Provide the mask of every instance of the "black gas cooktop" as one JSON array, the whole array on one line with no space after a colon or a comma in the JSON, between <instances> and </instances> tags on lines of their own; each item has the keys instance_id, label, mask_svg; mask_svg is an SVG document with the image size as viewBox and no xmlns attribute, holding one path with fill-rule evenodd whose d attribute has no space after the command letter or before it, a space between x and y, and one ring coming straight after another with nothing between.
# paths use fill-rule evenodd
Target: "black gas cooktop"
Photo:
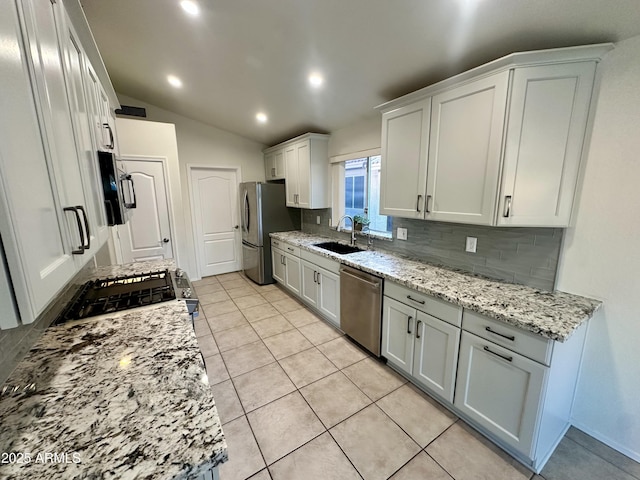
<instances>
[{"instance_id":1,"label":"black gas cooktop","mask_svg":"<svg viewBox=\"0 0 640 480\"><path fill-rule=\"evenodd\" d=\"M54 324L64 323L69 320L85 318L149 305L176 299L176 294L171 276L168 270L164 270L118 277L93 280L83 285L68 306L58 318Z\"/></svg>"}]
</instances>

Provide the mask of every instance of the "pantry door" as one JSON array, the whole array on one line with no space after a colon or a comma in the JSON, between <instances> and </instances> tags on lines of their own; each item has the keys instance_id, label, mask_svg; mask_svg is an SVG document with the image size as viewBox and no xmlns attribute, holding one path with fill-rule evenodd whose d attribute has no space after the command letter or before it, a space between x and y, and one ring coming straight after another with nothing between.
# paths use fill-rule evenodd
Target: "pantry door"
<instances>
[{"instance_id":1,"label":"pantry door","mask_svg":"<svg viewBox=\"0 0 640 480\"><path fill-rule=\"evenodd\" d=\"M189 165L189 180L193 230L199 277L203 277L236 271L240 270L242 262L241 253L241 236L239 228L239 198L238 193L240 177L240 171L234 168L204 167Z\"/></svg>"},{"instance_id":2,"label":"pantry door","mask_svg":"<svg viewBox=\"0 0 640 480\"><path fill-rule=\"evenodd\" d=\"M166 159L153 157L131 157L122 157L124 169L132 178L135 187L136 203L136 208L128 210L129 214L129 221L124 225L118 226L123 263L142 261L174 258L174 250L170 225L169 202L168 190L166 181L165 168Z\"/></svg>"}]
</instances>

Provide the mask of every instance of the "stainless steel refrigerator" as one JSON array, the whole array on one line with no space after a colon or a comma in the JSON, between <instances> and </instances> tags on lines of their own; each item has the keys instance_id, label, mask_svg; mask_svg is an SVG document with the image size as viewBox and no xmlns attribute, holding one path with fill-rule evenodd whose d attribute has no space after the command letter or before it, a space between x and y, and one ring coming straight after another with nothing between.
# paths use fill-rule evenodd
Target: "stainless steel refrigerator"
<instances>
[{"instance_id":1,"label":"stainless steel refrigerator","mask_svg":"<svg viewBox=\"0 0 640 480\"><path fill-rule=\"evenodd\" d=\"M299 230L301 225L299 209L286 208L285 187L283 183L270 183L248 182L240 184L240 191L243 262L243 271L250 279L259 284L268 284L273 283L271 257L271 245L269 233L283 231Z\"/></svg>"}]
</instances>

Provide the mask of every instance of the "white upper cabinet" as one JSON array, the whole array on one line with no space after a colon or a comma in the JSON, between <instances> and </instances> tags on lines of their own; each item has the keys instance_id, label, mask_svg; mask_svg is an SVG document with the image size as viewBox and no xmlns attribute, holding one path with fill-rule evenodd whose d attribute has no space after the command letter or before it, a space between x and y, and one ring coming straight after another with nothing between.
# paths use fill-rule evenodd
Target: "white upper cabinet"
<instances>
[{"instance_id":1,"label":"white upper cabinet","mask_svg":"<svg viewBox=\"0 0 640 480\"><path fill-rule=\"evenodd\" d=\"M568 226L575 192L595 73L595 62L576 63L531 67L514 70L508 128L506 137L502 185L499 198L498 225L513 226Z\"/></svg>"},{"instance_id":2,"label":"white upper cabinet","mask_svg":"<svg viewBox=\"0 0 640 480\"><path fill-rule=\"evenodd\" d=\"M427 173L427 159L429 136L430 114L431 99L427 99L384 113L382 119L382 149L384 160L381 171L380 213L384 215L398 216L409 218L424 218L424 203Z\"/></svg>"},{"instance_id":3,"label":"white upper cabinet","mask_svg":"<svg viewBox=\"0 0 640 480\"><path fill-rule=\"evenodd\" d=\"M463 85L432 96L431 129L428 160L427 187L424 211L426 219L461 223L491 225L493 218L500 166L501 147L507 99L509 72L504 71Z\"/></svg>"},{"instance_id":4,"label":"white upper cabinet","mask_svg":"<svg viewBox=\"0 0 640 480\"><path fill-rule=\"evenodd\" d=\"M265 168L277 168L279 158L278 154L282 152L285 172L286 205L290 207L305 208L309 209L326 208L330 206L329 190L328 135L312 134L306 134L265 150ZM271 179L267 170L267 180Z\"/></svg>"},{"instance_id":5,"label":"white upper cabinet","mask_svg":"<svg viewBox=\"0 0 640 480\"><path fill-rule=\"evenodd\" d=\"M561 227L569 224L590 108L596 65L600 58L613 47L610 43L599 45L513 54L382 105L382 162L381 213L401 217L484 225Z\"/></svg>"},{"instance_id":6,"label":"white upper cabinet","mask_svg":"<svg viewBox=\"0 0 640 480\"><path fill-rule=\"evenodd\" d=\"M267 181L276 180L280 180L285 178L285 168L284 149L278 149L264 154L265 167L265 177Z\"/></svg>"}]
</instances>

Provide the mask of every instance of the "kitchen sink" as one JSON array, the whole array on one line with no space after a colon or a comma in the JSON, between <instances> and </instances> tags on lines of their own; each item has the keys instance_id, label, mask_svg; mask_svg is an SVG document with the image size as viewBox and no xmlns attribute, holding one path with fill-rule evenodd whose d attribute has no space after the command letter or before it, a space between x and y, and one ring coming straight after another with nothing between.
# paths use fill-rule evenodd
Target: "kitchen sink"
<instances>
[{"instance_id":1,"label":"kitchen sink","mask_svg":"<svg viewBox=\"0 0 640 480\"><path fill-rule=\"evenodd\" d=\"M364 251L357 247L343 244L338 242L323 242L321 243L314 244L314 246L339 254L347 254L359 252Z\"/></svg>"}]
</instances>

